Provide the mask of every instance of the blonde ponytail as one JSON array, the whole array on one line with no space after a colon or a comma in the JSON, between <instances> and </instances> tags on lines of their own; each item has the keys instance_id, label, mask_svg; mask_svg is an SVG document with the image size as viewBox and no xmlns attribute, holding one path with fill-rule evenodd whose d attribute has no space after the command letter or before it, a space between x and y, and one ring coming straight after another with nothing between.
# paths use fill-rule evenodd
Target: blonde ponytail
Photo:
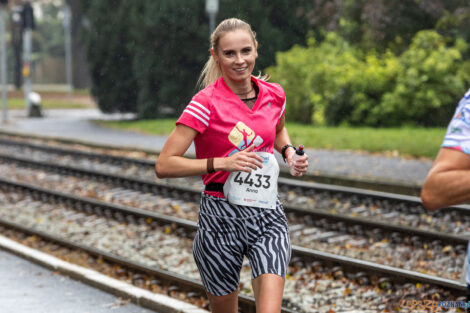
<instances>
[{"instance_id":1,"label":"blonde ponytail","mask_svg":"<svg viewBox=\"0 0 470 313\"><path fill-rule=\"evenodd\" d=\"M202 89L206 87L215 82L218 78L222 76L222 74L218 65L215 61L213 56L211 55L205 65L202 71L197 83L197 88Z\"/></svg>"}]
</instances>

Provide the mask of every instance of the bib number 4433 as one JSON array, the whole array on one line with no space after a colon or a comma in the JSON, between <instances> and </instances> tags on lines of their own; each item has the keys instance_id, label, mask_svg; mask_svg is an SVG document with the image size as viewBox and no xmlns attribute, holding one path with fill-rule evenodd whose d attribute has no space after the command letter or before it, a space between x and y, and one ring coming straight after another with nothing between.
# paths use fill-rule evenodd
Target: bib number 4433
<instances>
[{"instance_id":1,"label":"bib number 4433","mask_svg":"<svg viewBox=\"0 0 470 313\"><path fill-rule=\"evenodd\" d=\"M234 179L234 182L238 183L240 185L247 185L251 187L269 189L271 185L270 178L272 177L269 175L254 174L253 178L251 173L247 173L247 177L241 174L245 172L238 172Z\"/></svg>"},{"instance_id":2,"label":"bib number 4433","mask_svg":"<svg viewBox=\"0 0 470 313\"><path fill-rule=\"evenodd\" d=\"M271 209L276 207L277 193L277 183L279 172L279 166L273 154L266 152L254 152L263 158L263 166L249 173L245 172L231 172L224 185L224 193L229 203L238 205Z\"/></svg>"}]
</instances>

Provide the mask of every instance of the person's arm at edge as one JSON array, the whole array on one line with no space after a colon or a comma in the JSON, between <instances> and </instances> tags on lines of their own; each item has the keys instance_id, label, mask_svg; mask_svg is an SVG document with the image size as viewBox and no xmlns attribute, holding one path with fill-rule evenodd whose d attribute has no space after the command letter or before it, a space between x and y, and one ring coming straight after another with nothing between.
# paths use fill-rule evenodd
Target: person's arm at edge
<instances>
[{"instance_id":1,"label":"person's arm at edge","mask_svg":"<svg viewBox=\"0 0 470 313\"><path fill-rule=\"evenodd\" d=\"M448 206L463 203L470 200L470 156L460 151L449 148L441 148L427 177L421 191L421 199L425 208L432 211Z\"/></svg>"}]
</instances>

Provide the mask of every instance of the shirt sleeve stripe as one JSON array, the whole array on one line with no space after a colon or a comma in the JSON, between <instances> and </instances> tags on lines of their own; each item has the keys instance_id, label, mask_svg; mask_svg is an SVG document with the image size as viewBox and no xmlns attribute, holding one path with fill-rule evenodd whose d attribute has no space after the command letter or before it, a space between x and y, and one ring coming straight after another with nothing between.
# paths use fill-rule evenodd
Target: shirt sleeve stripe
<instances>
[{"instance_id":1,"label":"shirt sleeve stripe","mask_svg":"<svg viewBox=\"0 0 470 313\"><path fill-rule=\"evenodd\" d=\"M286 105L286 100L285 100L282 108L281 111L279 118L281 118L284 113Z\"/></svg>"},{"instance_id":2,"label":"shirt sleeve stripe","mask_svg":"<svg viewBox=\"0 0 470 313\"><path fill-rule=\"evenodd\" d=\"M198 113L203 117L208 120L211 118L202 112L202 111L195 107L191 105L189 105L185 108L189 109L193 109L192 110Z\"/></svg>"},{"instance_id":3,"label":"shirt sleeve stripe","mask_svg":"<svg viewBox=\"0 0 470 313\"><path fill-rule=\"evenodd\" d=\"M185 112L193 116L199 120L204 124L207 126L209 126L208 122L196 114L191 111L190 111L186 109L182 112Z\"/></svg>"},{"instance_id":4,"label":"shirt sleeve stripe","mask_svg":"<svg viewBox=\"0 0 470 313\"><path fill-rule=\"evenodd\" d=\"M210 115L211 114L210 110L209 110L201 104L193 100L189 102L192 103L198 106L205 111L206 111L206 113Z\"/></svg>"}]
</instances>

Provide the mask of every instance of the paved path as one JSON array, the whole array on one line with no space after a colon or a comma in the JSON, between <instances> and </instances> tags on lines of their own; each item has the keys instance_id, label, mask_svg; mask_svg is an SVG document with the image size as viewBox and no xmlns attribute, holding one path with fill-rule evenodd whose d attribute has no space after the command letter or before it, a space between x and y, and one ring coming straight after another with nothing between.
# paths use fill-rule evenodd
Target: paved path
<instances>
[{"instance_id":1,"label":"paved path","mask_svg":"<svg viewBox=\"0 0 470 313\"><path fill-rule=\"evenodd\" d=\"M1 125L0 129L4 129L18 132L72 139L77 139L102 144L118 145L130 147L134 147L159 150L163 145L166 139L164 136L153 136L110 129L98 126L92 120L110 120L122 118L120 114L110 115L105 115L94 109L81 109L79 110L48 110L44 112L45 118L25 118L25 113L21 110L10 110L10 122L5 125Z\"/></svg>"},{"instance_id":2,"label":"paved path","mask_svg":"<svg viewBox=\"0 0 470 313\"><path fill-rule=\"evenodd\" d=\"M116 297L107 293L61 275L52 272L42 267L4 251L0 249L0 295L0 312L29 313L140 313L156 312L123 301Z\"/></svg>"},{"instance_id":3,"label":"paved path","mask_svg":"<svg viewBox=\"0 0 470 313\"><path fill-rule=\"evenodd\" d=\"M96 110L88 109L86 110L49 110L45 112L45 117L40 119L24 118L24 111L16 111L10 110L10 122L5 125L0 125L0 129L33 134L77 139L102 144L117 145L147 149L160 150L166 140L165 136L153 136L104 128L96 125L90 120L97 119L111 119L120 118L120 115L105 115ZM357 152L345 151L336 151L316 149L311 149L307 151L310 157L310 164L309 171L314 174L340 176L355 179L364 179L385 182L421 185L424 181L427 174L432 165L432 161L413 160L396 157L386 157ZM195 153L192 146L188 152Z\"/></svg>"}]
</instances>

